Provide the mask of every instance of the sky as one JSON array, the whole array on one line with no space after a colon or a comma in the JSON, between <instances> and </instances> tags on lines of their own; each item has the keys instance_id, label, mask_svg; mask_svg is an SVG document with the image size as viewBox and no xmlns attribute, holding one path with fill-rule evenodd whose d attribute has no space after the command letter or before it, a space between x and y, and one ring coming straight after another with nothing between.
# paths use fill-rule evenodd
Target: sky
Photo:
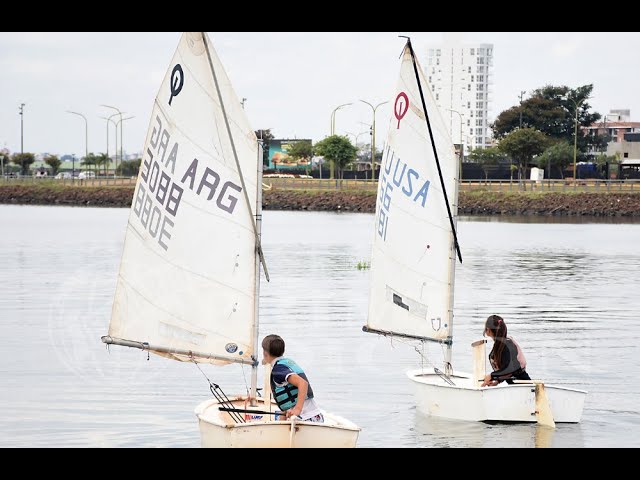
<instances>
[{"instance_id":1,"label":"sky","mask_svg":"<svg viewBox=\"0 0 640 480\"><path fill-rule=\"evenodd\" d=\"M66 112L75 111L87 117L88 152L105 152L107 148L107 120L102 119L116 111L100 105L114 106L132 118L123 123L124 150L130 153L141 152L149 124L153 102L180 38L181 32L0 32L0 149L6 148L12 153L21 151L20 103L24 103L23 147L25 152L85 155L85 124L82 117ZM245 109L253 129L271 129L276 138L308 138L316 142L330 134L332 111L341 104L353 103L336 111L336 133L358 138L359 143L369 142L368 132L373 116L372 109L360 100L376 105L390 99L396 86L400 65L399 57L405 42L399 35L410 36L418 58L425 66L427 46L444 41L443 32L258 32L207 32L239 98L246 98ZM492 122L500 112L519 103L519 94L549 85L565 85L572 88L593 83L595 88L589 102L595 111L604 114L613 109L630 109L632 121L640 121L640 93L637 86L640 78L640 32L469 32L462 34L463 43L493 43L493 98L489 118ZM386 130L392 111L392 103L379 107L376 116L377 137ZM111 154L115 146L112 126L109 131L109 149Z\"/></svg>"}]
</instances>

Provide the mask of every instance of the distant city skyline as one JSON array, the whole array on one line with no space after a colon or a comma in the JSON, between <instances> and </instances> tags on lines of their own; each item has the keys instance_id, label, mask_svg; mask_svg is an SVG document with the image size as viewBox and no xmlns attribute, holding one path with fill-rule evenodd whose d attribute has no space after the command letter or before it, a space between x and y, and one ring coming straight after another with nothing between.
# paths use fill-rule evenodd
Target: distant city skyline
<instances>
[{"instance_id":1,"label":"distant city skyline","mask_svg":"<svg viewBox=\"0 0 640 480\"><path fill-rule=\"evenodd\" d=\"M66 111L78 112L88 119L88 152L105 153L107 145L107 120L103 119L116 111L100 105L111 105L134 117L123 123L123 150L130 153L141 152L149 123L153 102L181 34L177 32L33 32L1 32L0 37L0 149L7 148L11 153L20 152L21 139L19 106L24 103L24 151L33 153L72 154L82 158L85 151L85 125L83 119ZM332 112L339 104L352 103L335 113L335 133L369 142L368 131L373 112L361 99L375 105L390 99L395 89L399 70L399 55L405 40L397 35L410 35L419 60L424 68L428 45L444 41L443 33L406 32L258 33L208 33L239 97L245 99L245 109L254 130L270 128L277 138L311 138L315 143L330 134ZM460 34L462 43L487 43L493 45L493 91L489 122L504 110L518 104L521 90L528 97L532 90L548 85L565 85L571 88L593 83L592 109L603 115L614 109L631 109L631 120L640 119L640 97L635 93L640 66L628 53L640 50L640 33L595 32L472 32ZM378 147L382 145L393 109L387 104L378 109L376 119ZM111 125L109 132L109 154L115 150L114 131Z\"/></svg>"}]
</instances>

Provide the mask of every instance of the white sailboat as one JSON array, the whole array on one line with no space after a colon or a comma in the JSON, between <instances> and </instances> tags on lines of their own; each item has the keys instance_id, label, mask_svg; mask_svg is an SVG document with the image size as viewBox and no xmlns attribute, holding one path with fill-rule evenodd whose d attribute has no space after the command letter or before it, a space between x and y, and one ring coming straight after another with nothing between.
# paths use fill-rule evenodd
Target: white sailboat
<instances>
[{"instance_id":1,"label":"white sailboat","mask_svg":"<svg viewBox=\"0 0 640 480\"><path fill-rule=\"evenodd\" d=\"M473 343L473 374L454 371L452 364L454 285L456 260L462 261L456 233L459 170L453 144L415 56L409 39L404 49L398 84L392 100L394 108L383 155L378 191L370 277L371 281L368 319L364 331L425 342L435 342L444 346L444 368L421 368L406 373L415 386L417 409L427 415L463 420L484 421L537 422L552 426L556 422L580 422L586 392L536 381L510 384L503 382L497 386L480 388L485 372L485 340Z\"/></svg>"},{"instance_id":2,"label":"white sailboat","mask_svg":"<svg viewBox=\"0 0 640 480\"><path fill-rule=\"evenodd\" d=\"M270 397L269 372L265 372L265 397L257 397L258 341L258 306L261 264L268 278L261 245L262 191L262 150L220 61L205 32L183 33L155 100L144 148L143 160L129 217L108 335L102 338L104 343L139 348L178 361L222 365L236 363L252 365L250 395L227 396L218 385L210 384L214 399L203 402L195 409L203 447L355 447L360 428L347 420L325 412L325 422L276 421L273 413L277 410Z\"/></svg>"}]
</instances>

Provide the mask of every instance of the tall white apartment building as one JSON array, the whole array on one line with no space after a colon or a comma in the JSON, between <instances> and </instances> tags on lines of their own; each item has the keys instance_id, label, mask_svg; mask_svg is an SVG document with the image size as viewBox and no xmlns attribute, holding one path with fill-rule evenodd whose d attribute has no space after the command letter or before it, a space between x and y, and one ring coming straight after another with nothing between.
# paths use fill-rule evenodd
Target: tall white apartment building
<instances>
[{"instance_id":1,"label":"tall white apartment building","mask_svg":"<svg viewBox=\"0 0 640 480\"><path fill-rule=\"evenodd\" d=\"M453 142L464 145L465 156L472 149L480 147L485 148L491 146L491 134L489 126L489 114L492 90L493 44L480 44L470 45L461 43L454 35L446 37L444 43L437 46L428 46L424 73L443 117L449 126Z\"/></svg>"}]
</instances>

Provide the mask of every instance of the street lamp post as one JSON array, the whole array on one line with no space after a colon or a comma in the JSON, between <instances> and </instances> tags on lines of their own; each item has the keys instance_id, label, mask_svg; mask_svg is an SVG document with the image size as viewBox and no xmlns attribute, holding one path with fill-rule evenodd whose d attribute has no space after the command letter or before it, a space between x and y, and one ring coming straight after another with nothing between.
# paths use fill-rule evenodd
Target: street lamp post
<instances>
[{"instance_id":1,"label":"street lamp post","mask_svg":"<svg viewBox=\"0 0 640 480\"><path fill-rule=\"evenodd\" d=\"M372 173L372 181L375 181L375 151L376 153L375 146L375 128L376 118L375 116L377 108L384 104L388 103L388 101L382 102L375 106L375 107L370 103L361 99L360 101L368 105L372 108L373 116L372 128L371 132L372 138L372 157L371 161Z\"/></svg>"},{"instance_id":2,"label":"street lamp post","mask_svg":"<svg viewBox=\"0 0 640 480\"><path fill-rule=\"evenodd\" d=\"M352 105L352 103L346 103L338 106L332 111L331 118L331 124L330 126L331 128L330 133L331 131L331 136L335 135L335 115L338 110L346 106ZM332 160L330 163L330 178L333 179L334 177L334 163Z\"/></svg>"},{"instance_id":3,"label":"street lamp post","mask_svg":"<svg viewBox=\"0 0 640 480\"><path fill-rule=\"evenodd\" d=\"M521 91L519 96L520 100L520 104L519 111L520 109L519 116L520 116L519 123L519 128L522 128L522 99L526 91Z\"/></svg>"},{"instance_id":4,"label":"street lamp post","mask_svg":"<svg viewBox=\"0 0 640 480\"><path fill-rule=\"evenodd\" d=\"M575 107L574 130L574 148L573 165L574 187L577 186L577 142L578 120L578 109L580 106L588 97L586 97L577 102L572 98L567 95L565 98L573 103Z\"/></svg>"},{"instance_id":5,"label":"street lamp post","mask_svg":"<svg viewBox=\"0 0 640 480\"><path fill-rule=\"evenodd\" d=\"M459 116L460 122L460 140L459 163L459 168L458 177L461 181L462 173L462 162L464 154L463 130L463 122L462 115L459 111L451 109L445 109L451 112L455 113Z\"/></svg>"},{"instance_id":6,"label":"street lamp post","mask_svg":"<svg viewBox=\"0 0 640 480\"><path fill-rule=\"evenodd\" d=\"M123 125L124 121L134 118L136 117L134 116L129 116L131 117L122 118L118 120L117 124L120 124L120 156L121 166L124 159L123 156ZM115 166L117 170L117 163ZM117 128L116 126L116 130L117 132Z\"/></svg>"},{"instance_id":7,"label":"street lamp post","mask_svg":"<svg viewBox=\"0 0 640 480\"><path fill-rule=\"evenodd\" d=\"M112 122L111 118L117 115L119 115L118 113L114 113L108 117L99 117L106 120L106 124L107 128L106 133L106 152L107 162L111 163L110 162L109 151L109 122L113 123L116 128L115 134L116 146L115 150L117 153L117 127L114 120ZM115 176L115 167L114 169L114 178Z\"/></svg>"},{"instance_id":8,"label":"street lamp post","mask_svg":"<svg viewBox=\"0 0 640 480\"><path fill-rule=\"evenodd\" d=\"M365 131L357 134L357 135L351 132L346 132L347 135L352 135L354 138L354 144L357 150L358 146L358 140L361 135L365 134L370 133L369 131Z\"/></svg>"},{"instance_id":9,"label":"street lamp post","mask_svg":"<svg viewBox=\"0 0 640 480\"><path fill-rule=\"evenodd\" d=\"M122 114L125 113L121 111L116 107L108 105L102 104L101 106L112 109L117 111L120 117L120 120L122 120ZM115 169L117 169L117 139L116 137L116 141L115 162ZM122 160L122 124L121 126L120 136L121 144L121 162ZM117 134L117 124L116 126L116 136Z\"/></svg>"},{"instance_id":10,"label":"street lamp post","mask_svg":"<svg viewBox=\"0 0 640 480\"><path fill-rule=\"evenodd\" d=\"M337 111L338 110L346 106L352 105L352 103L348 103L340 105L333 110L331 116L331 136L335 135L335 115Z\"/></svg>"},{"instance_id":11,"label":"street lamp post","mask_svg":"<svg viewBox=\"0 0 640 480\"><path fill-rule=\"evenodd\" d=\"M67 113L77 115L83 118L85 123L85 162L87 161L88 153L88 125L87 118L82 114L77 112L71 111L67 111Z\"/></svg>"},{"instance_id":12,"label":"street lamp post","mask_svg":"<svg viewBox=\"0 0 640 480\"><path fill-rule=\"evenodd\" d=\"M19 114L21 117L21 154L24 154L23 143L23 120L24 116L23 114L25 103L21 103L20 108L19 106L20 110Z\"/></svg>"},{"instance_id":13,"label":"street lamp post","mask_svg":"<svg viewBox=\"0 0 640 480\"><path fill-rule=\"evenodd\" d=\"M75 183L75 154L72 154L72 183Z\"/></svg>"},{"instance_id":14,"label":"street lamp post","mask_svg":"<svg viewBox=\"0 0 640 480\"><path fill-rule=\"evenodd\" d=\"M368 131L364 131L357 134L357 135L351 132L344 132L348 135L352 135L354 138L356 148L358 145L358 139L361 135L366 134L371 132Z\"/></svg>"}]
</instances>

